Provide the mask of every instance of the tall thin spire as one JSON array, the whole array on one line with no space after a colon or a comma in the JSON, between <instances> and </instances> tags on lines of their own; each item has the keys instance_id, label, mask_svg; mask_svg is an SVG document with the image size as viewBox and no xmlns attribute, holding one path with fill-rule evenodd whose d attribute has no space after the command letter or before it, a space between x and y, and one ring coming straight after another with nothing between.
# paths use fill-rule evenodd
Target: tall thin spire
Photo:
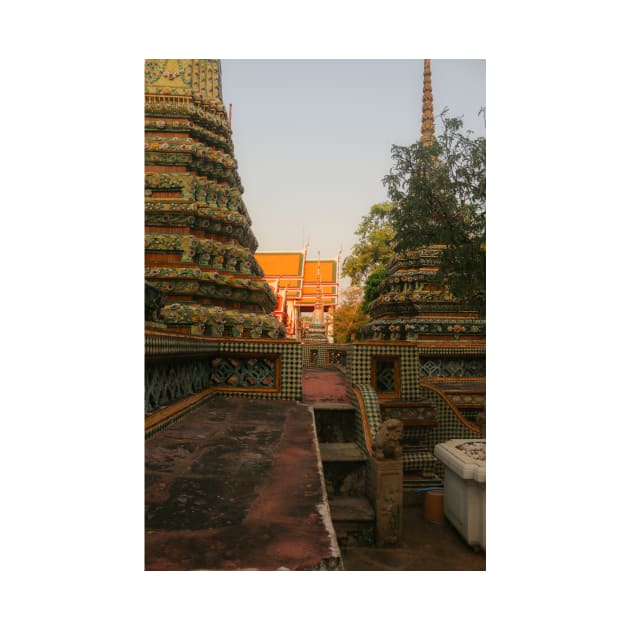
<instances>
[{"instance_id":1,"label":"tall thin spire","mask_svg":"<svg viewBox=\"0 0 630 630\"><path fill-rule=\"evenodd\" d=\"M317 267L317 276L318 290L316 296L314 310L312 318L312 323L319 324L324 324L323 292L321 280L320 263L320 253L318 250Z\"/></svg>"},{"instance_id":2,"label":"tall thin spire","mask_svg":"<svg viewBox=\"0 0 630 630\"><path fill-rule=\"evenodd\" d=\"M436 141L435 134L431 76L430 59L424 59L424 79L423 86L422 109L421 139L422 145L427 146L432 144Z\"/></svg>"}]
</instances>

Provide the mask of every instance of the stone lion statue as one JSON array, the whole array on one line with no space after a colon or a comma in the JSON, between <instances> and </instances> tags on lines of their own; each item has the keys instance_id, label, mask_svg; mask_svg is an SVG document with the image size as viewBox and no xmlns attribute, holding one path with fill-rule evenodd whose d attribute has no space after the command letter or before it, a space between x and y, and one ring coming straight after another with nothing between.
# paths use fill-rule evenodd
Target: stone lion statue
<instances>
[{"instance_id":1,"label":"stone lion statue","mask_svg":"<svg viewBox=\"0 0 630 630\"><path fill-rule=\"evenodd\" d=\"M374 454L376 458L380 460L385 459L400 459L402 455L402 449L400 442L402 436L403 426L401 421L397 419L388 419L383 422L379 428L374 443Z\"/></svg>"}]
</instances>

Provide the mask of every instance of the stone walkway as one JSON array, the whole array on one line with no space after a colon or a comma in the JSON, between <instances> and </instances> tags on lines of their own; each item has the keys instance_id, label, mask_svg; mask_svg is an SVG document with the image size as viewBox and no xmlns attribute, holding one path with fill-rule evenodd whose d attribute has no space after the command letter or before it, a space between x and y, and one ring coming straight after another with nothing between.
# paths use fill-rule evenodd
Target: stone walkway
<instances>
[{"instance_id":1,"label":"stone walkway","mask_svg":"<svg viewBox=\"0 0 630 630\"><path fill-rule=\"evenodd\" d=\"M353 547L342 549L342 558L345 570L370 571L390 570L399 571L446 571L457 570L476 571L485 570L485 552L473 550L447 520L441 526L424 521L421 496L407 490L409 504L405 504L403 511L403 539L400 547L395 548ZM350 404L346 391L344 374L335 369L308 368L303 371L303 399L304 403L325 407Z\"/></svg>"},{"instance_id":2,"label":"stone walkway","mask_svg":"<svg viewBox=\"0 0 630 630\"><path fill-rule=\"evenodd\" d=\"M145 565L147 570L256 570L339 568L340 560L331 523L322 518L323 492L316 454L312 418L307 405L348 406L343 374L336 370L310 369L304 371L303 404L287 401L213 398L197 407L184 418L146 443L146 510ZM416 571L485 570L485 552L472 550L450 524L436 525L424 520L419 496L410 496L412 504L403 506L403 543L397 548L350 547L340 551L344 569L352 571Z\"/></svg>"},{"instance_id":3,"label":"stone walkway","mask_svg":"<svg viewBox=\"0 0 630 630\"><path fill-rule=\"evenodd\" d=\"M423 519L422 505L405 505L403 511L403 538L401 546L397 548L387 548L353 547L341 550L345 570L356 571L485 571L486 567L485 554L483 550L476 551L471 548L448 521L441 525L430 523Z\"/></svg>"},{"instance_id":4,"label":"stone walkway","mask_svg":"<svg viewBox=\"0 0 630 630\"><path fill-rule=\"evenodd\" d=\"M322 368L306 368L303 371L302 388L303 386L302 399L305 404L351 404L346 392L345 375L335 368L326 369Z\"/></svg>"},{"instance_id":5,"label":"stone walkway","mask_svg":"<svg viewBox=\"0 0 630 630\"><path fill-rule=\"evenodd\" d=\"M335 533L325 503L321 469L318 458L312 413L307 406L291 401L271 401L215 397L205 402L145 444L145 570L305 570L341 568Z\"/></svg>"}]
</instances>

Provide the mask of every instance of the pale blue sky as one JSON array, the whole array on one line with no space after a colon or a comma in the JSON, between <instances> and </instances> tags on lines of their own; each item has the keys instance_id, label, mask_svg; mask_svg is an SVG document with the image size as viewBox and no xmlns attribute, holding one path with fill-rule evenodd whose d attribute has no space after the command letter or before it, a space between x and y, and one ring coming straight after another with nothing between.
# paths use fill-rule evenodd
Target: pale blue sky
<instances>
[{"instance_id":1,"label":"pale blue sky","mask_svg":"<svg viewBox=\"0 0 630 630\"><path fill-rule=\"evenodd\" d=\"M392 165L391 144L408 145L417 140L420 133L423 59L413 60L222 60L223 96L226 105L233 104L233 137L238 168L245 190L244 199L250 213L260 250L299 249L310 238L309 256L335 257L342 245L342 259L350 253L356 238L354 233L370 206L387 198L382 179ZM464 127L485 135L484 119L476 114L485 104L485 60L431 60L436 124L441 110L447 106L452 115L464 115Z\"/></svg>"}]
</instances>

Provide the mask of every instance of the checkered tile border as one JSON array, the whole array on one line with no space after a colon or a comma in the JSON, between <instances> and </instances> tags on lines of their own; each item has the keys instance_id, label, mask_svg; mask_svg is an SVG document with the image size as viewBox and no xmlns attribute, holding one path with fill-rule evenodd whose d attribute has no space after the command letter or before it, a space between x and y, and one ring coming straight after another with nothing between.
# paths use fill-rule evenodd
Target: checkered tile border
<instances>
[{"instance_id":1,"label":"checkered tile border","mask_svg":"<svg viewBox=\"0 0 630 630\"><path fill-rule=\"evenodd\" d=\"M485 359L486 353L486 349L485 344L468 347L429 347L421 342L416 344L420 351L423 358L432 357L430 358L459 357L472 357Z\"/></svg>"},{"instance_id":2,"label":"checkered tile border","mask_svg":"<svg viewBox=\"0 0 630 630\"><path fill-rule=\"evenodd\" d=\"M367 442L364 429L364 417L370 431L370 437L372 444L382 421L379 403L376 393L370 384L357 385L352 398L355 409L355 431L359 445L366 454L371 455ZM412 445L403 444L403 471L420 471L425 476L430 476L435 474L438 461L432 453L433 444ZM408 439L407 429L403 438Z\"/></svg>"},{"instance_id":3,"label":"checkered tile border","mask_svg":"<svg viewBox=\"0 0 630 630\"><path fill-rule=\"evenodd\" d=\"M371 384L371 370L372 356L385 356L398 357L400 361L400 383L401 387L400 396L402 400L417 400L420 395L419 387L420 375L420 360L418 348L412 345L384 343L380 344L372 343L358 343L353 346L352 354L348 356L348 375L352 385Z\"/></svg>"},{"instance_id":4,"label":"checkered tile border","mask_svg":"<svg viewBox=\"0 0 630 630\"><path fill-rule=\"evenodd\" d=\"M295 341L277 342L264 342L251 340L245 341L236 341L220 340L219 345L219 351L223 353L229 353L237 355L280 355L280 392L221 392L225 396L246 397L270 399L279 399L302 400L302 347L300 343Z\"/></svg>"},{"instance_id":5,"label":"checkered tile border","mask_svg":"<svg viewBox=\"0 0 630 630\"><path fill-rule=\"evenodd\" d=\"M421 387L422 397L430 400L435 408L438 422L437 426L431 429L429 448L432 454L436 444L453 439L479 438L480 434L472 430L462 423L453 410L439 394L433 390L425 387ZM438 461L436 465L436 474L443 478L444 472L444 467L442 463Z\"/></svg>"},{"instance_id":6,"label":"checkered tile border","mask_svg":"<svg viewBox=\"0 0 630 630\"><path fill-rule=\"evenodd\" d=\"M336 351L348 352L349 345L335 344L304 344L302 348L303 363L304 367L310 368L321 367L332 367L336 366L330 361L330 354ZM316 353L316 357L313 361L311 357L313 353Z\"/></svg>"},{"instance_id":7,"label":"checkered tile border","mask_svg":"<svg viewBox=\"0 0 630 630\"><path fill-rule=\"evenodd\" d=\"M421 356L420 361L420 370L422 378L447 377L485 377L485 357L461 358L462 357L448 358L441 358Z\"/></svg>"},{"instance_id":8,"label":"checkered tile border","mask_svg":"<svg viewBox=\"0 0 630 630\"><path fill-rule=\"evenodd\" d=\"M403 472L416 471L421 472L424 477L435 475L438 467L439 461L431 452L421 447L412 447L404 445L403 448Z\"/></svg>"},{"instance_id":9,"label":"checkered tile border","mask_svg":"<svg viewBox=\"0 0 630 630\"><path fill-rule=\"evenodd\" d=\"M424 449L431 450L431 446L433 442L432 437L433 427L405 427L403 431L403 437L402 441L406 444L420 446Z\"/></svg>"},{"instance_id":10,"label":"checkered tile border","mask_svg":"<svg viewBox=\"0 0 630 630\"><path fill-rule=\"evenodd\" d=\"M204 354L218 350L219 345L217 341L203 338L169 334L161 334L150 331L145 331L145 356L153 356L188 353Z\"/></svg>"},{"instance_id":11,"label":"checkered tile border","mask_svg":"<svg viewBox=\"0 0 630 630\"><path fill-rule=\"evenodd\" d=\"M380 407L376 393L370 384L359 384L353 391L351 398L355 411L355 433L357 437L357 442L362 449L366 454L372 455L365 434L364 417L370 430L369 442L373 443L381 421Z\"/></svg>"},{"instance_id":12,"label":"checkered tile border","mask_svg":"<svg viewBox=\"0 0 630 630\"><path fill-rule=\"evenodd\" d=\"M302 348L303 366L309 368L322 367L326 367L326 345L304 344Z\"/></svg>"}]
</instances>

